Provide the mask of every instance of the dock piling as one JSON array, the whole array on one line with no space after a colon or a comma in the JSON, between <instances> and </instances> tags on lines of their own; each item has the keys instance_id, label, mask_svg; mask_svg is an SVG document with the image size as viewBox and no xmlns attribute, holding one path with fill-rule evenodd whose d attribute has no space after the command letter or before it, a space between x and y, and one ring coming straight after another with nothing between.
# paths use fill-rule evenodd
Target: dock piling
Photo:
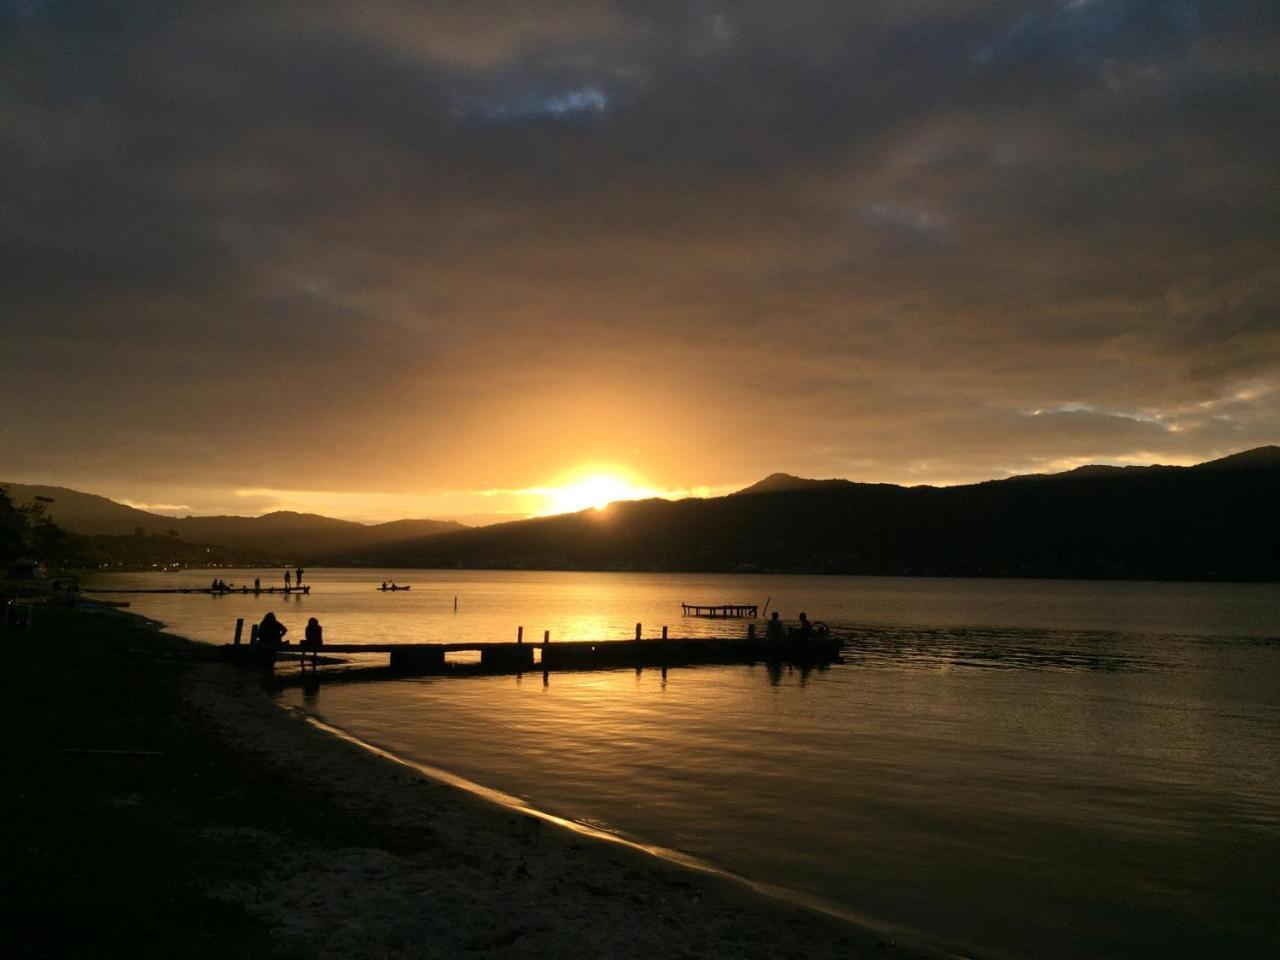
<instances>
[{"instance_id":1,"label":"dock piling","mask_svg":"<svg viewBox=\"0 0 1280 960\"><path fill-rule=\"evenodd\" d=\"M241 645L242 635L244 623L244 618L242 617L236 620L233 643L237 646Z\"/></svg>"},{"instance_id":2,"label":"dock piling","mask_svg":"<svg viewBox=\"0 0 1280 960\"><path fill-rule=\"evenodd\" d=\"M638 622L635 629L635 640L642 640L642 625Z\"/></svg>"},{"instance_id":3,"label":"dock piling","mask_svg":"<svg viewBox=\"0 0 1280 960\"><path fill-rule=\"evenodd\" d=\"M517 633L517 644L523 644L523 626L519 626Z\"/></svg>"}]
</instances>

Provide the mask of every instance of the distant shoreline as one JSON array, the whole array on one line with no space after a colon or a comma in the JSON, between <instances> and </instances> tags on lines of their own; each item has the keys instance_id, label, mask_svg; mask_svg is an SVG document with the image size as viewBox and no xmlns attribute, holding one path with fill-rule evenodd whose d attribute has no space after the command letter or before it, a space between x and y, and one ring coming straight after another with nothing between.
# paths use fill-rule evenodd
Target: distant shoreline
<instances>
[{"instance_id":1,"label":"distant shoreline","mask_svg":"<svg viewBox=\"0 0 1280 960\"><path fill-rule=\"evenodd\" d=\"M1046 574L910 573L843 572L838 570L762 569L745 570L724 568L693 569L551 566L477 565L422 565L311 564L307 568L313 571L328 570L414 570L448 572L613 573L672 575L851 577L874 579L990 580L1102 583L1172 583L1225 585L1234 584L1280 584L1280 578L1263 577L1250 579L1210 578L1091 577ZM68 572L83 579L98 574L137 573L153 573L158 574L207 570L214 575L219 571L285 569L283 564L226 564L217 566L122 567L73 569Z\"/></svg>"}]
</instances>

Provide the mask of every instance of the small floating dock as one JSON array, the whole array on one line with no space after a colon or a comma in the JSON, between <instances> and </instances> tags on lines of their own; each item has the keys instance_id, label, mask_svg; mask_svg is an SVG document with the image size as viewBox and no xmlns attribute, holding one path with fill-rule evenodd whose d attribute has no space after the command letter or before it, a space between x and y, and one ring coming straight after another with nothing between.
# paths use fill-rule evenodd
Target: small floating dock
<instances>
[{"instance_id":1,"label":"small floating dock","mask_svg":"<svg viewBox=\"0 0 1280 960\"><path fill-rule=\"evenodd\" d=\"M708 618L744 618L755 619L758 615L758 605L752 604L701 605L681 603L683 615Z\"/></svg>"},{"instance_id":2,"label":"small floating dock","mask_svg":"<svg viewBox=\"0 0 1280 960\"><path fill-rule=\"evenodd\" d=\"M224 589L200 588L170 588L126 589L90 588L81 590L82 593L113 594L197 594L212 595L241 594L309 594L311 588L309 584L299 587L264 587L256 589L247 586Z\"/></svg>"}]
</instances>

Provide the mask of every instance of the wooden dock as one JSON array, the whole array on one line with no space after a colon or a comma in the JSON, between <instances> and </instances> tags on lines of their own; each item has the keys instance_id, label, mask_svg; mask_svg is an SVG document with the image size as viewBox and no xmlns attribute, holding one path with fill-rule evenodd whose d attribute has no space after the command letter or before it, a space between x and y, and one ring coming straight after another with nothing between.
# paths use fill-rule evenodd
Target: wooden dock
<instances>
[{"instance_id":1,"label":"wooden dock","mask_svg":"<svg viewBox=\"0 0 1280 960\"><path fill-rule=\"evenodd\" d=\"M377 673L392 677L462 674L503 674L650 667L661 668L699 664L745 664L775 661L822 663L838 661L843 640L833 637L814 638L804 643L770 644L756 637L753 629L743 638L667 638L662 638L609 641L552 641L545 633L542 643L486 642L400 644L378 643L325 643L319 648L288 644L271 647L260 644L227 644L221 649L228 660L248 666L271 667L281 659L300 660L304 672L309 660L313 671L320 660L332 663L335 655L386 655L388 666ZM479 662L459 663L448 660L448 653L479 652Z\"/></svg>"},{"instance_id":2,"label":"wooden dock","mask_svg":"<svg viewBox=\"0 0 1280 960\"><path fill-rule=\"evenodd\" d=\"M758 615L758 605L752 604L701 605L681 603L684 616L691 616L709 618L744 618L755 619Z\"/></svg>"}]
</instances>

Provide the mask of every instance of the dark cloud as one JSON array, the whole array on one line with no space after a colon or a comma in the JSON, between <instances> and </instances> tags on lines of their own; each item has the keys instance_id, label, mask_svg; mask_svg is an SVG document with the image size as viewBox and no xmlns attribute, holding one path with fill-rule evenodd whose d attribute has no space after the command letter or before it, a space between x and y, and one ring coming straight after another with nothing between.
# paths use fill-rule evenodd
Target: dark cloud
<instances>
[{"instance_id":1,"label":"dark cloud","mask_svg":"<svg viewBox=\"0 0 1280 960\"><path fill-rule=\"evenodd\" d=\"M1275 439L1280 393L1279 169L1280 27L1274 5L1233 0L1066 0L959 2L326 3L288 12L247 4L89 4L28 0L0 5L0 297L6 473L161 483L381 490L527 485L582 460L619 459L669 486L732 482L778 468L903 480L957 480L1079 459L1196 458Z\"/></svg>"}]
</instances>

